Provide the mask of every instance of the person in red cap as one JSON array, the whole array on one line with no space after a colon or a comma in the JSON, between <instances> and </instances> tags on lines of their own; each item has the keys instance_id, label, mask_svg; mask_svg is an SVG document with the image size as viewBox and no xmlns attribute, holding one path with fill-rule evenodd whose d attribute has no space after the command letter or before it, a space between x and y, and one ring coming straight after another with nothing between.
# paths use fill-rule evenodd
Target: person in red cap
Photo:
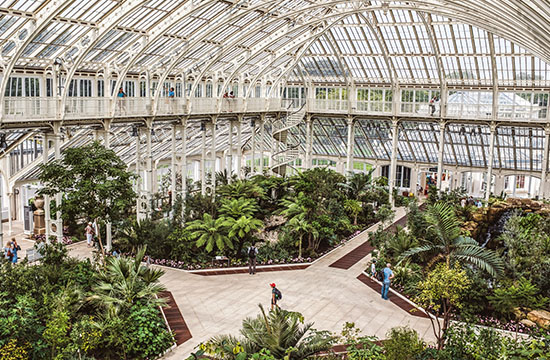
<instances>
[{"instance_id":1,"label":"person in red cap","mask_svg":"<svg viewBox=\"0 0 550 360\"><path fill-rule=\"evenodd\" d=\"M274 306L278 308L281 308L277 305L277 301L282 299L282 295L280 291L276 288L276 284L275 283L271 283L270 285L272 289L271 308L272 311L274 308Z\"/></svg>"}]
</instances>

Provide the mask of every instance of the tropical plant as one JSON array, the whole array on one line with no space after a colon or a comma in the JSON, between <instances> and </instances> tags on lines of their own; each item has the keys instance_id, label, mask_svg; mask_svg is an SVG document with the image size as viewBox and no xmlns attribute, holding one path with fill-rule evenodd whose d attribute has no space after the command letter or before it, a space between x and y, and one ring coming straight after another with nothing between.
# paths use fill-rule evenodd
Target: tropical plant
<instances>
[{"instance_id":1,"label":"tropical plant","mask_svg":"<svg viewBox=\"0 0 550 360\"><path fill-rule=\"evenodd\" d=\"M418 246L418 241L412 236L404 230L398 226L395 235L388 240L385 245L387 253L394 259L398 258L404 253L409 250Z\"/></svg>"},{"instance_id":2,"label":"tropical plant","mask_svg":"<svg viewBox=\"0 0 550 360\"><path fill-rule=\"evenodd\" d=\"M222 218L223 222L222 224L228 229L228 238L236 240L236 257L240 257L243 247L246 242L253 242L253 238L254 234L258 232L263 226L263 222L250 216L243 216L245 215L235 218L230 217Z\"/></svg>"},{"instance_id":3,"label":"tropical plant","mask_svg":"<svg viewBox=\"0 0 550 360\"><path fill-rule=\"evenodd\" d=\"M356 200L360 200L366 193L372 185L372 173L374 172L374 168L365 173L354 173L349 176L345 182L339 185L346 191L346 196L350 199Z\"/></svg>"},{"instance_id":4,"label":"tropical plant","mask_svg":"<svg viewBox=\"0 0 550 360\"><path fill-rule=\"evenodd\" d=\"M446 262L448 267L455 262L466 263L471 264L487 272L493 276L499 276L503 274L504 266L502 259L493 251L483 248L472 238L461 235L460 223L456 217L452 205L440 202L428 207L427 214L427 220L437 237L431 241L426 241L420 246L411 249L403 253L400 257L401 261L415 255L424 254L429 257L429 266L441 260Z\"/></svg>"},{"instance_id":5,"label":"tropical plant","mask_svg":"<svg viewBox=\"0 0 550 360\"><path fill-rule=\"evenodd\" d=\"M357 226L357 218L362 209L362 204L360 201L351 199L346 199L344 202L344 207L347 212L353 217L353 224Z\"/></svg>"},{"instance_id":6,"label":"tropical plant","mask_svg":"<svg viewBox=\"0 0 550 360\"><path fill-rule=\"evenodd\" d=\"M259 210L255 200L249 198L239 197L241 198L225 199L221 200L221 206L219 210L220 215L231 218L236 219L242 216L251 217Z\"/></svg>"},{"instance_id":7,"label":"tropical plant","mask_svg":"<svg viewBox=\"0 0 550 360\"><path fill-rule=\"evenodd\" d=\"M94 142L90 145L74 148L70 147L64 150L62 159L52 161L40 166L40 173L38 177L43 186L39 193L52 196L58 193L63 193L63 201L54 207L54 211L61 210L63 219L69 221L77 219L97 219L109 222L114 222L126 218L134 205L136 195L132 189L132 180L134 176L123 161L113 150L107 149L98 142Z\"/></svg>"},{"instance_id":8,"label":"tropical plant","mask_svg":"<svg viewBox=\"0 0 550 360\"><path fill-rule=\"evenodd\" d=\"M451 316L454 310L462 307L462 297L469 287L470 283L465 271L458 266L452 267L445 263L438 265L430 272L425 280L420 282L418 286L420 292L415 301L427 311L434 311L437 317L435 318L428 314L437 343L438 349L442 349L444 342L444 335L450 323ZM440 323L439 317L443 317L443 324Z\"/></svg>"},{"instance_id":9,"label":"tropical plant","mask_svg":"<svg viewBox=\"0 0 550 360\"><path fill-rule=\"evenodd\" d=\"M116 314L123 312L127 312L131 306L142 300L146 300L150 304L162 305L165 301L155 296L166 288L158 282L164 271L160 269L150 268L141 264L145 255L146 247L139 248L135 258L113 257L108 257L105 269L100 271L98 275L98 282L93 288L92 294L87 299Z\"/></svg>"},{"instance_id":10,"label":"tropical plant","mask_svg":"<svg viewBox=\"0 0 550 360\"><path fill-rule=\"evenodd\" d=\"M290 233L294 234L299 238L296 242L299 248L298 257L301 258L302 256L302 246L303 236L310 233L312 237L316 238L319 236L319 232L301 216L296 216L291 218L289 222L285 225L288 227Z\"/></svg>"},{"instance_id":11,"label":"tropical plant","mask_svg":"<svg viewBox=\"0 0 550 360\"><path fill-rule=\"evenodd\" d=\"M420 339L418 333L414 330L407 327L398 327L390 329L386 336L387 339L384 343L384 352L387 360L415 360L424 350L426 346L422 339Z\"/></svg>"},{"instance_id":12,"label":"tropical plant","mask_svg":"<svg viewBox=\"0 0 550 360\"><path fill-rule=\"evenodd\" d=\"M223 252L226 248L235 249L230 237L227 236L227 226L223 223L227 220L223 217L215 219L209 214L205 213L202 219L198 219L188 224L187 229L189 231L191 239L196 239L196 243L197 247L205 247L205 250L210 253L215 249Z\"/></svg>"},{"instance_id":13,"label":"tropical plant","mask_svg":"<svg viewBox=\"0 0 550 360\"><path fill-rule=\"evenodd\" d=\"M260 315L255 318L248 318L244 320L240 338L230 335L215 336L200 347L215 359L246 359L248 354L259 353L262 349L266 349L277 359L301 360L322 351L330 349L336 338L328 332L314 330L311 323L303 324L303 318L301 314L276 308L267 314L260 304ZM245 355L238 355L245 352Z\"/></svg>"},{"instance_id":14,"label":"tropical plant","mask_svg":"<svg viewBox=\"0 0 550 360\"><path fill-rule=\"evenodd\" d=\"M514 309L518 308L527 309L539 309L546 308L550 300L540 295L540 290L527 279L522 277L515 283L505 286L495 288L493 295L488 296L487 298L494 309L503 316L509 319L509 318L513 317Z\"/></svg>"},{"instance_id":15,"label":"tropical plant","mask_svg":"<svg viewBox=\"0 0 550 360\"><path fill-rule=\"evenodd\" d=\"M237 199L242 197L247 198L263 198L265 194L263 189L255 183L249 180L238 180L225 185L221 186L217 189L217 193L224 198L231 199Z\"/></svg>"}]
</instances>

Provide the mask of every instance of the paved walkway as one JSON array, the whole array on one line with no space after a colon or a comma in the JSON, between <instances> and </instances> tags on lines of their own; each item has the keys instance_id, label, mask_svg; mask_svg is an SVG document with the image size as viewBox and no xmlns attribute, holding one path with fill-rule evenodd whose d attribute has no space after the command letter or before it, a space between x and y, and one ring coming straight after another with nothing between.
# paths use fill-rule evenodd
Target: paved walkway
<instances>
[{"instance_id":1,"label":"paved walkway","mask_svg":"<svg viewBox=\"0 0 550 360\"><path fill-rule=\"evenodd\" d=\"M375 335L382 339L391 327L407 325L417 330L422 337L429 341L434 341L429 320L409 314L390 302L382 300L379 294L360 282L357 277L367 266L370 256L365 257L347 270L328 267L333 263L367 240L369 234L365 232L304 270L259 273L253 276L243 274L203 277L172 269L166 269L166 273L161 280L173 294L193 337L166 355L164 359L177 360L185 359L199 343L219 334L238 334L243 318L257 316L259 303L268 309L271 295L269 283L275 282L284 295L280 304L283 308L301 312L307 321L315 322L314 328L340 333L344 322L355 322L365 335ZM396 220L405 215L405 209L397 209ZM369 232L378 229L376 225L369 229Z\"/></svg>"},{"instance_id":2,"label":"paved walkway","mask_svg":"<svg viewBox=\"0 0 550 360\"><path fill-rule=\"evenodd\" d=\"M228 334L238 335L243 318L256 316L259 312L258 303L269 309L271 290L269 284L274 281L283 294L283 299L280 303L282 308L302 312L307 322L315 322L314 328L340 333L344 322L354 322L364 335L373 335L384 339L387 331L393 327L407 325L416 330L425 340L434 341L430 320L409 314L391 302L382 300L379 293L364 285L357 277L365 270L370 259L370 255L363 258L347 269L334 268L329 266L368 240L368 233L374 231L379 227L377 223L365 232L303 270L268 272L260 272L253 276L246 274L240 274L217 276L202 276L175 269L163 268L166 273L160 280L173 295L191 332L192 338L165 355L164 359L175 360L185 359L190 353L196 351L195 347L215 335ZM89 257L90 251L84 242L70 246L70 255L77 257ZM396 212L396 221L405 216L405 208L399 208Z\"/></svg>"}]
</instances>

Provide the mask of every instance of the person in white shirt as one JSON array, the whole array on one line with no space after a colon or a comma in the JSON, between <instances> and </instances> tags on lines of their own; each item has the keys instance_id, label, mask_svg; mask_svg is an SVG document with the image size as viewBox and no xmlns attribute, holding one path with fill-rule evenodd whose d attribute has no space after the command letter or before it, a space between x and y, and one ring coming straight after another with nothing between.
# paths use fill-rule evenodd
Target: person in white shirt
<instances>
[{"instance_id":1,"label":"person in white shirt","mask_svg":"<svg viewBox=\"0 0 550 360\"><path fill-rule=\"evenodd\" d=\"M373 281L376 277L376 259L373 259L373 261L371 265L371 278Z\"/></svg>"}]
</instances>

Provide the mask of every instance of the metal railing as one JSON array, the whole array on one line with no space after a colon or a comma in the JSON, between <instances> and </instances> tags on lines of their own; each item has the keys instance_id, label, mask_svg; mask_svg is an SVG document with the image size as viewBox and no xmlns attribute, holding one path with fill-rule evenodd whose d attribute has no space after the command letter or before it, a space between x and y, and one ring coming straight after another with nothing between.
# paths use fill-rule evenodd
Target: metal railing
<instances>
[{"instance_id":1,"label":"metal railing","mask_svg":"<svg viewBox=\"0 0 550 360\"><path fill-rule=\"evenodd\" d=\"M102 97L69 97L63 103L60 99L52 97L5 97L2 103L1 118L3 122L34 121L64 119L93 119L111 117L128 117L162 115L209 114L227 113L287 112L295 112L299 109L315 113L348 113L360 115L399 115L411 117L440 117L440 104L435 105L435 112L429 103L413 103L401 102L394 104L388 101L383 101L307 99L255 98L162 98L155 104L152 98L132 97L114 99ZM496 118L502 120L533 122L546 122L548 117L548 106L544 104L499 104ZM453 119L487 120L493 118L492 105L471 103L447 103L446 118ZM396 112L392 111L394 106L397 106Z\"/></svg>"}]
</instances>

